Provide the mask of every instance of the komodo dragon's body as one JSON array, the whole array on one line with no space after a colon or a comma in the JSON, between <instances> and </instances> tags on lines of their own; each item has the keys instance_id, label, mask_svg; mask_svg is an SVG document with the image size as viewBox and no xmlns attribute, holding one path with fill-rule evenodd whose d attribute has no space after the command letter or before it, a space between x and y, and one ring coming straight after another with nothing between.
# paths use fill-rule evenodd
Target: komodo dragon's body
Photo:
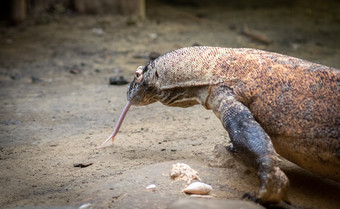
<instances>
[{"instance_id":1,"label":"komodo dragon's body","mask_svg":"<svg viewBox=\"0 0 340 209\"><path fill-rule=\"evenodd\" d=\"M288 160L316 174L335 180L340 181L340 70L284 55L253 49L240 49L209 47L190 47L176 50L159 57L145 66L138 67L134 79L128 88L127 97L131 105L145 105L158 101L168 106L187 107L198 104L202 105L207 109L212 109L229 134L231 142L237 153L243 153L245 160L249 159L258 170L261 185L257 197L259 201L263 203L278 202L282 200L287 200L286 191L288 184L288 179L278 166L276 152Z\"/></svg>"}]
</instances>

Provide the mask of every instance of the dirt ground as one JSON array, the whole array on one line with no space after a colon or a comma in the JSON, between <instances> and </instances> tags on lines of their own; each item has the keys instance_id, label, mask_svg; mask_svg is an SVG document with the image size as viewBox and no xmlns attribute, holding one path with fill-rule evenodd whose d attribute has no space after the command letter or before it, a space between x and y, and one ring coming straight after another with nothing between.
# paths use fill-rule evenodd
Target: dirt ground
<instances>
[{"instance_id":1,"label":"dirt ground","mask_svg":"<svg viewBox=\"0 0 340 209\"><path fill-rule=\"evenodd\" d=\"M157 3L148 3L148 19L144 21L118 16L80 16L69 14L42 14L19 27L0 27L0 114L0 208L69 206L76 208L90 202L89 208L165 208L176 200L189 197L180 191L185 187L185 181L173 181L168 177L173 163L186 163L198 171L202 181L213 186L213 199L240 199L245 192L255 192L258 187L258 181L255 173L239 165L224 168L208 166L215 144L227 144L229 140L226 132L214 114L200 106L184 109L167 107L158 103L143 107L131 107L113 146L110 142L103 149L95 149L111 132L126 102L126 85L118 86L108 85L109 76L123 76L131 82L137 66L145 64L149 59L143 57L152 52L164 53L171 50L195 44L226 47L252 47L282 53L335 67L340 69L340 3L335 1L316 1L312 3L287 1L277 1L283 3L275 5L253 5L211 6L195 4L184 5ZM311 174L284 159L281 164L291 182L289 197L293 208L340 208L340 184ZM240 32L246 26L267 36L273 43L265 44L252 40ZM144 188L150 184L156 184L158 189L149 192ZM75 167L75 164L91 164L86 168Z\"/></svg>"}]
</instances>

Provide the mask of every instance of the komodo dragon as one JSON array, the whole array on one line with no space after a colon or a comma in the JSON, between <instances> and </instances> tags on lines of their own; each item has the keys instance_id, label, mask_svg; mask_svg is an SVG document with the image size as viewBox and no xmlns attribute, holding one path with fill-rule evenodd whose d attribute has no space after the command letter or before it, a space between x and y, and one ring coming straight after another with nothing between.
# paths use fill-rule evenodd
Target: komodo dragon
<instances>
[{"instance_id":1,"label":"komodo dragon","mask_svg":"<svg viewBox=\"0 0 340 209\"><path fill-rule=\"evenodd\" d=\"M165 105L180 107L189 107L201 103L207 110L212 109L215 114L221 121L228 133L234 149L238 154L242 152L244 161L250 161L258 171L260 186L256 199L262 203L276 203L287 200L288 179L278 166L276 152L288 160L316 174L335 180L340 182L340 70L284 55L253 49L239 48L241 49L210 47L190 47L180 49L167 53L144 66L138 67L134 79L129 86L127 94L128 103L122 114L114 132L104 143L115 136L130 105L146 105L159 101Z\"/></svg>"}]
</instances>

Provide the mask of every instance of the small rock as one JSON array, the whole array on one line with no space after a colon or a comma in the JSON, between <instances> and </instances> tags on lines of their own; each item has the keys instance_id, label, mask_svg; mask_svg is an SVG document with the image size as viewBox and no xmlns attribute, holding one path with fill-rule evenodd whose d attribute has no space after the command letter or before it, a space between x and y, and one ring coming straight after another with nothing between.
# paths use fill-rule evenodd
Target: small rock
<instances>
[{"instance_id":1,"label":"small rock","mask_svg":"<svg viewBox=\"0 0 340 209\"><path fill-rule=\"evenodd\" d=\"M157 38L159 36L155 33L150 33L149 36L149 38L153 40Z\"/></svg>"},{"instance_id":2,"label":"small rock","mask_svg":"<svg viewBox=\"0 0 340 209\"><path fill-rule=\"evenodd\" d=\"M161 54L157 52L150 52L148 57L150 57L148 58L152 61L159 57Z\"/></svg>"},{"instance_id":3,"label":"small rock","mask_svg":"<svg viewBox=\"0 0 340 209\"><path fill-rule=\"evenodd\" d=\"M128 83L128 81L122 76L117 76L115 77L110 77L109 80L109 84L112 85L124 85Z\"/></svg>"},{"instance_id":4,"label":"small rock","mask_svg":"<svg viewBox=\"0 0 340 209\"><path fill-rule=\"evenodd\" d=\"M34 76L31 76L31 79L32 83L39 83L44 81L38 77Z\"/></svg>"},{"instance_id":5,"label":"small rock","mask_svg":"<svg viewBox=\"0 0 340 209\"><path fill-rule=\"evenodd\" d=\"M290 45L293 50L298 50L299 49L301 45L297 43L291 43Z\"/></svg>"},{"instance_id":6,"label":"small rock","mask_svg":"<svg viewBox=\"0 0 340 209\"><path fill-rule=\"evenodd\" d=\"M104 34L104 31L100 28L93 28L92 31L94 34L100 36Z\"/></svg>"},{"instance_id":7,"label":"small rock","mask_svg":"<svg viewBox=\"0 0 340 209\"><path fill-rule=\"evenodd\" d=\"M72 74L77 74L81 73L81 70L79 69L71 69L70 72Z\"/></svg>"},{"instance_id":8,"label":"small rock","mask_svg":"<svg viewBox=\"0 0 340 209\"><path fill-rule=\"evenodd\" d=\"M10 77L12 80L16 80L20 79L21 75L20 77L20 74L16 73L12 73L10 76Z\"/></svg>"}]
</instances>

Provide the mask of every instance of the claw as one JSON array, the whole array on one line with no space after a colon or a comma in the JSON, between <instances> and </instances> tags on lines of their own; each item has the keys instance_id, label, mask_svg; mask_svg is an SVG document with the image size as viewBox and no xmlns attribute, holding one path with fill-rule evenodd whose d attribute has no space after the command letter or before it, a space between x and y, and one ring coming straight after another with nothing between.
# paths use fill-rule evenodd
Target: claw
<instances>
[{"instance_id":1,"label":"claw","mask_svg":"<svg viewBox=\"0 0 340 209\"><path fill-rule=\"evenodd\" d=\"M114 138L118 132L123 121L128 111L131 106L131 102L130 104L129 100L122 112L119 118L115 128L111 135L99 146L95 148L102 148L104 144L110 140L111 139L112 139L112 143L114 142Z\"/></svg>"},{"instance_id":2,"label":"claw","mask_svg":"<svg viewBox=\"0 0 340 209\"><path fill-rule=\"evenodd\" d=\"M237 153L233 145L231 144L230 144L226 146L226 148L229 152L233 154Z\"/></svg>"}]
</instances>

